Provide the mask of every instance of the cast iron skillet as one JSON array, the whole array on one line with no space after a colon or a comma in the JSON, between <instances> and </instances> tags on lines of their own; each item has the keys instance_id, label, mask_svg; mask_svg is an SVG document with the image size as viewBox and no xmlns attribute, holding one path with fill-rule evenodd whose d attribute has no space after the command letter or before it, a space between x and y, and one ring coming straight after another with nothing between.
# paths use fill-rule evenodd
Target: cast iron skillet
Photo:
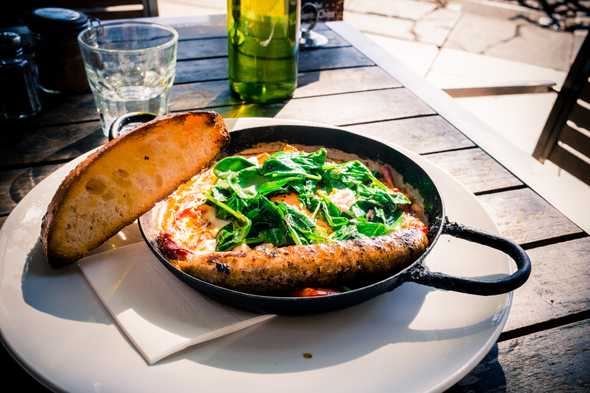
<instances>
[{"instance_id":1,"label":"cast iron skillet","mask_svg":"<svg viewBox=\"0 0 590 393\"><path fill-rule=\"evenodd\" d=\"M343 293L320 297L285 297L250 294L218 286L189 275L175 268L160 251L156 243L158 232L156 224L159 210L164 204L159 204L139 219L140 230L150 248L167 269L190 286L219 301L236 307L256 312L279 314L297 314L329 311L354 305L396 288L404 282L409 281L442 289L478 295L495 295L509 292L523 285L530 275L531 266L529 258L523 249L511 240L485 233L448 221L440 194L428 174L413 160L393 148L374 140L342 130L329 128L290 125L286 126L269 126L252 128L231 132L231 141L225 152L233 154L259 143L281 141L297 144L325 146L356 154L363 157L389 164L403 176L405 181L418 189L425 202L425 209L429 219L429 247L407 268L380 281ZM509 255L519 268L512 275L492 281L481 281L449 276L442 273L430 272L423 264L424 259L436 243L442 233L497 249ZM145 121L145 117L139 120L128 114L129 121L119 121L123 125L129 122Z\"/></svg>"}]
</instances>

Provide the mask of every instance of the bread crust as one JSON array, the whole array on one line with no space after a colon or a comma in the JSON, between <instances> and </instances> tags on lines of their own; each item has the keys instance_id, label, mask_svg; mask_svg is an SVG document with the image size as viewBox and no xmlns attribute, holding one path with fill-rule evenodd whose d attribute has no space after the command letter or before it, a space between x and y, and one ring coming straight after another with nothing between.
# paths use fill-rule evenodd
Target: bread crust
<instances>
[{"instance_id":1,"label":"bread crust","mask_svg":"<svg viewBox=\"0 0 590 393\"><path fill-rule=\"evenodd\" d=\"M405 229L384 236L301 246L273 247L259 250L255 249L244 251L208 252L189 254L184 258L170 261L177 268L191 275L217 285L246 292L262 294L283 293L291 290L308 287L339 287L345 285L357 285L366 280L380 279L396 273L408 266L425 251L429 242L425 232L415 229Z\"/></svg>"},{"instance_id":2,"label":"bread crust","mask_svg":"<svg viewBox=\"0 0 590 393\"><path fill-rule=\"evenodd\" d=\"M221 115L215 112L188 112L163 116L139 126L131 132L102 146L82 161L67 175L58 188L50 203L42 221L40 237L44 252L53 267L60 267L71 263L84 256L87 251L97 247L124 227L130 224L147 211L157 202L170 194L181 184L186 181L217 157L229 140L229 133ZM182 127L191 121L200 121L207 127L213 128L213 133L203 141L208 149L208 157L198 157L204 163L185 173L181 173L166 186L157 190L148 197L149 201L132 215L124 217L118 222L114 222L111 230L104 236L94 239L79 252L66 254L55 249L53 241L57 233L56 224L57 219L67 203L68 197L74 186L84 179L85 175L102 160L108 160L108 154L128 144L139 143L151 133L161 132L164 125L168 127ZM195 130L193 135L197 138L202 130ZM138 167L139 171L146 169Z\"/></svg>"}]
</instances>

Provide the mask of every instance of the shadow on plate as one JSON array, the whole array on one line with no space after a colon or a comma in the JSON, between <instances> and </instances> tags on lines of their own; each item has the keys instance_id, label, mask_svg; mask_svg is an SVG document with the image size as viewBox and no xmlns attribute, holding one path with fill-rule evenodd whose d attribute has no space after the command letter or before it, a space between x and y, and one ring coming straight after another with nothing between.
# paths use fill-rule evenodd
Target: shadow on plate
<instances>
[{"instance_id":1,"label":"shadow on plate","mask_svg":"<svg viewBox=\"0 0 590 393\"><path fill-rule=\"evenodd\" d=\"M79 267L75 264L58 269L51 268L44 254L40 239L39 238L27 256L22 275L21 286L24 301L30 306L42 312L66 319L88 322L108 324L112 324L112 320L80 272Z\"/></svg>"},{"instance_id":2,"label":"shadow on plate","mask_svg":"<svg viewBox=\"0 0 590 393\"><path fill-rule=\"evenodd\" d=\"M496 343L483 360L468 374L456 384L446 391L449 393L476 392L484 391L492 391L498 393L506 392L506 379L504 371L498 360L498 346Z\"/></svg>"},{"instance_id":3,"label":"shadow on plate","mask_svg":"<svg viewBox=\"0 0 590 393\"><path fill-rule=\"evenodd\" d=\"M343 310L323 314L296 317L280 316L253 327L215 341L215 345L206 344L190 348L164 360L159 364L166 364L181 360L187 360L213 367L251 373L274 373L297 372L322 368L344 363L366 355L388 345L400 342L424 342L447 339L459 338L489 329L493 322L491 317L470 326L450 329L416 330L410 327L420 311L425 299L435 289L411 283L407 283L394 291L377 297L362 304Z\"/></svg>"}]
</instances>

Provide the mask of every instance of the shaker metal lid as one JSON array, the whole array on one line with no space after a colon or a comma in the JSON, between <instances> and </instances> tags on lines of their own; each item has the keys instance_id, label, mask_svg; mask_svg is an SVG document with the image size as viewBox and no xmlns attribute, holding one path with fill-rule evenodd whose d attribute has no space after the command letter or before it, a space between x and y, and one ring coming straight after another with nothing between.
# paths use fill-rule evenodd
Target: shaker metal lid
<instances>
[{"instance_id":1,"label":"shaker metal lid","mask_svg":"<svg viewBox=\"0 0 590 393\"><path fill-rule=\"evenodd\" d=\"M21 55L23 51L22 47L21 38L18 34L11 32L2 32L0 35L0 58L13 58Z\"/></svg>"},{"instance_id":2,"label":"shaker metal lid","mask_svg":"<svg viewBox=\"0 0 590 393\"><path fill-rule=\"evenodd\" d=\"M89 26L89 19L86 14L74 10L62 8L49 7L47 8L41 8L33 10L30 26L31 30L38 33L57 34L65 34L78 32Z\"/></svg>"}]
</instances>

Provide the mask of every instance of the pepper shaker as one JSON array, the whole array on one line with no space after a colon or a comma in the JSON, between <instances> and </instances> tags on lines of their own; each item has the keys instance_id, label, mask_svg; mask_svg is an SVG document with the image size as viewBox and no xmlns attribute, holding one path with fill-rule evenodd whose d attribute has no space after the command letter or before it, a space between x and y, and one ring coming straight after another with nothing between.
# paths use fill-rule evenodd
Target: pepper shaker
<instances>
[{"instance_id":1,"label":"pepper shaker","mask_svg":"<svg viewBox=\"0 0 590 393\"><path fill-rule=\"evenodd\" d=\"M18 34L10 32L0 33L0 87L0 119L5 120L12 120L28 118L36 114L41 110L41 106L37 91L37 85L33 66L23 53L23 49L21 38Z\"/></svg>"}]
</instances>

